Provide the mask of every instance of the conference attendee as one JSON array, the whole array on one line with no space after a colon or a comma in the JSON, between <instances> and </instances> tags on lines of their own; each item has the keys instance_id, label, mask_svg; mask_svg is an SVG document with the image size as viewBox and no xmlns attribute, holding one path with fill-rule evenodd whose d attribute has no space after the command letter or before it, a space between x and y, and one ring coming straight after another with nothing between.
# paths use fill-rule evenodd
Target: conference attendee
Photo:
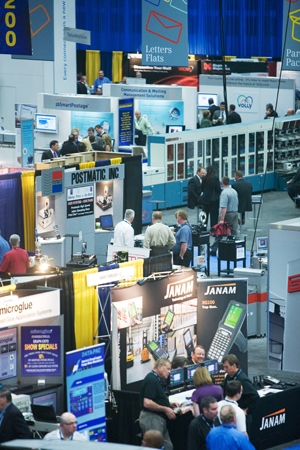
<instances>
[{"instance_id":1,"label":"conference attendee","mask_svg":"<svg viewBox=\"0 0 300 450\"><path fill-rule=\"evenodd\" d=\"M9 241L12 249L4 255L2 263L0 267L0 272L7 274L19 274L26 273L26 270L30 267L28 253L24 250L20 248L20 237L16 234L11 234Z\"/></svg>"},{"instance_id":2,"label":"conference attendee","mask_svg":"<svg viewBox=\"0 0 300 450\"><path fill-rule=\"evenodd\" d=\"M214 450L218 449L227 450L255 450L254 446L250 442L247 436L243 432L236 430L236 417L234 408L230 404L222 407L220 414L221 420L221 426L217 428L212 429L208 435L206 439L206 444L207 450Z\"/></svg>"},{"instance_id":3,"label":"conference attendee","mask_svg":"<svg viewBox=\"0 0 300 450\"><path fill-rule=\"evenodd\" d=\"M227 120L227 124L232 124L241 123L242 121L241 116L237 113L235 111L235 105L233 104L232 103L229 107L229 112Z\"/></svg>"},{"instance_id":4,"label":"conference attendee","mask_svg":"<svg viewBox=\"0 0 300 450\"><path fill-rule=\"evenodd\" d=\"M95 131L96 129L97 136L103 137L104 134L105 136L106 132L103 127L103 126L99 124L95 126Z\"/></svg>"},{"instance_id":5,"label":"conference attendee","mask_svg":"<svg viewBox=\"0 0 300 450\"><path fill-rule=\"evenodd\" d=\"M161 431L155 430L150 430L146 431L143 437L141 446L150 448L161 449L163 445L163 436Z\"/></svg>"},{"instance_id":6,"label":"conference attendee","mask_svg":"<svg viewBox=\"0 0 300 450\"><path fill-rule=\"evenodd\" d=\"M203 363L205 359L205 351L204 347L200 345L196 345L193 349L191 356L191 363L196 364Z\"/></svg>"},{"instance_id":7,"label":"conference attendee","mask_svg":"<svg viewBox=\"0 0 300 450\"><path fill-rule=\"evenodd\" d=\"M77 83L77 94L83 94L87 95L88 93L87 87L86 84L86 77L83 75L82 75Z\"/></svg>"},{"instance_id":8,"label":"conference attendee","mask_svg":"<svg viewBox=\"0 0 300 450\"><path fill-rule=\"evenodd\" d=\"M233 183L232 188L236 190L238 195L238 212L242 214L242 224L246 223L245 222L245 211L252 211L252 182L248 181L243 178L243 172L239 170L235 172L235 183Z\"/></svg>"},{"instance_id":9,"label":"conference attendee","mask_svg":"<svg viewBox=\"0 0 300 450\"><path fill-rule=\"evenodd\" d=\"M192 233L191 228L188 222L188 213L184 210L179 210L175 212L175 215L177 222L180 226L179 230L176 232L175 237L176 243L172 249L173 253L173 260L174 264L179 265L186 267L189 267L192 260L192 247L193 249L192 240Z\"/></svg>"},{"instance_id":10,"label":"conference attendee","mask_svg":"<svg viewBox=\"0 0 300 450\"><path fill-rule=\"evenodd\" d=\"M92 135L90 135L89 138L90 143L92 148L92 150L96 151L100 151L103 150L103 146L102 148L96 141L96 137Z\"/></svg>"},{"instance_id":11,"label":"conference attendee","mask_svg":"<svg viewBox=\"0 0 300 450\"><path fill-rule=\"evenodd\" d=\"M101 87L98 86L96 89L95 94L96 95L100 96L99 95L101 96L102 95L102 91Z\"/></svg>"},{"instance_id":12,"label":"conference attendee","mask_svg":"<svg viewBox=\"0 0 300 450\"><path fill-rule=\"evenodd\" d=\"M60 418L60 427L57 429L49 433L44 436L44 440L50 441L54 440L73 441L88 441L87 437L77 431L77 421L76 416L68 412L64 412Z\"/></svg>"},{"instance_id":13,"label":"conference attendee","mask_svg":"<svg viewBox=\"0 0 300 450\"><path fill-rule=\"evenodd\" d=\"M232 189L230 185L230 179L227 177L222 177L222 184L223 190L220 197L220 223L227 222L231 229L231 234L237 237L238 233L238 195L236 190Z\"/></svg>"},{"instance_id":14,"label":"conference attendee","mask_svg":"<svg viewBox=\"0 0 300 450\"><path fill-rule=\"evenodd\" d=\"M220 110L220 107L216 106L214 103L214 102L213 98L209 98L208 101L209 106L208 110L210 111L210 120L212 121L213 116L216 111Z\"/></svg>"},{"instance_id":15,"label":"conference attendee","mask_svg":"<svg viewBox=\"0 0 300 450\"><path fill-rule=\"evenodd\" d=\"M115 229L114 230L114 245L118 246L129 247L134 247L134 230L132 226L132 223L134 219L135 213L132 209L127 209L125 212L124 219L116 225Z\"/></svg>"},{"instance_id":16,"label":"conference attendee","mask_svg":"<svg viewBox=\"0 0 300 450\"><path fill-rule=\"evenodd\" d=\"M295 200L293 199L299 195L300 195L300 169L299 167L296 173L293 177L292 179L287 182L287 192L293 202ZM298 201L296 198L295 203L295 207L299 209L300 207L300 197Z\"/></svg>"},{"instance_id":17,"label":"conference attendee","mask_svg":"<svg viewBox=\"0 0 300 450\"><path fill-rule=\"evenodd\" d=\"M162 213L159 211L154 211L152 214L152 225L147 228L145 234L143 245L144 248L152 249L156 254L161 250L161 254L165 253L173 248L176 243L175 238L170 228L166 225L162 223Z\"/></svg>"},{"instance_id":18,"label":"conference attendee","mask_svg":"<svg viewBox=\"0 0 300 450\"><path fill-rule=\"evenodd\" d=\"M0 443L11 441L17 439L32 439L32 434L21 412L12 402L12 396L10 390L3 386L0 390Z\"/></svg>"},{"instance_id":19,"label":"conference attendee","mask_svg":"<svg viewBox=\"0 0 300 450\"><path fill-rule=\"evenodd\" d=\"M52 140L50 143L50 148L49 150L45 150L42 155L41 160L47 160L55 158L58 158L58 153L59 145L57 140Z\"/></svg>"},{"instance_id":20,"label":"conference attendee","mask_svg":"<svg viewBox=\"0 0 300 450\"><path fill-rule=\"evenodd\" d=\"M163 445L166 450L173 450L173 445L171 441L167 427L167 419L172 420L176 419L176 415L173 409L178 404L170 404L167 396L165 392L165 383L170 374L171 368L171 364L169 360L165 358L160 358L155 362L153 370L145 377L142 383L140 393L140 404L141 412L139 418L140 427L143 435L149 430L159 430L163 435Z\"/></svg>"},{"instance_id":21,"label":"conference attendee","mask_svg":"<svg viewBox=\"0 0 300 450\"><path fill-rule=\"evenodd\" d=\"M106 151L110 152L112 149L112 142L111 137L108 133L104 133L102 136L104 146L103 150Z\"/></svg>"},{"instance_id":22,"label":"conference attendee","mask_svg":"<svg viewBox=\"0 0 300 450\"><path fill-rule=\"evenodd\" d=\"M125 76L123 76L122 81L118 84L127 84L127 77Z\"/></svg>"},{"instance_id":23,"label":"conference attendee","mask_svg":"<svg viewBox=\"0 0 300 450\"><path fill-rule=\"evenodd\" d=\"M226 106L225 102L221 102L220 105L220 109L215 111L213 115L212 121L212 125L217 126L226 124L226 113L225 108L226 110Z\"/></svg>"},{"instance_id":24,"label":"conference attendee","mask_svg":"<svg viewBox=\"0 0 300 450\"><path fill-rule=\"evenodd\" d=\"M172 369L183 368L189 365L190 365L190 363L188 359L183 356L177 356L173 359L172 364Z\"/></svg>"},{"instance_id":25,"label":"conference attendee","mask_svg":"<svg viewBox=\"0 0 300 450\"><path fill-rule=\"evenodd\" d=\"M295 115L295 110L291 108L289 110L288 108L286 115L284 116L290 116Z\"/></svg>"},{"instance_id":26,"label":"conference attendee","mask_svg":"<svg viewBox=\"0 0 300 450\"><path fill-rule=\"evenodd\" d=\"M206 214L206 224L208 223L208 219L210 214L210 227L214 226L218 223L219 207L219 201L221 190L220 181L215 172L215 169L213 165L209 165L206 171L206 175L202 181L202 192L203 190L202 199L203 210Z\"/></svg>"},{"instance_id":27,"label":"conference attendee","mask_svg":"<svg viewBox=\"0 0 300 450\"><path fill-rule=\"evenodd\" d=\"M79 153L87 151L87 148L85 143L81 141L82 142L78 142L77 147L78 154Z\"/></svg>"},{"instance_id":28,"label":"conference attendee","mask_svg":"<svg viewBox=\"0 0 300 450\"><path fill-rule=\"evenodd\" d=\"M77 146L75 143L76 138L74 134L70 134L68 139L69 140L64 142L62 147L60 151L60 156L64 156L69 154L78 153Z\"/></svg>"},{"instance_id":29,"label":"conference attendee","mask_svg":"<svg viewBox=\"0 0 300 450\"><path fill-rule=\"evenodd\" d=\"M248 436L246 429L246 416L244 411L239 407L237 402L241 398L243 391L242 383L238 380L233 380L235 381L230 381L226 383L226 395L225 399L218 402L218 416L220 420L220 412L223 406L230 404L234 408L236 417L236 429L244 433Z\"/></svg>"},{"instance_id":30,"label":"conference attendee","mask_svg":"<svg viewBox=\"0 0 300 450\"><path fill-rule=\"evenodd\" d=\"M102 149L104 146L102 137L97 134L96 136L95 133L95 129L93 127L89 127L88 130L88 135L86 137L88 138L90 136L95 136L95 141ZM100 128L100 125L99 126Z\"/></svg>"},{"instance_id":31,"label":"conference attendee","mask_svg":"<svg viewBox=\"0 0 300 450\"><path fill-rule=\"evenodd\" d=\"M202 190L202 186L203 180L206 174L206 172L205 168L201 167L199 167L195 176L190 179L188 183L188 208L193 209L196 207L202 206L202 196L201 198Z\"/></svg>"},{"instance_id":32,"label":"conference attendee","mask_svg":"<svg viewBox=\"0 0 300 450\"><path fill-rule=\"evenodd\" d=\"M278 116L277 112L273 109L273 105L270 103L269 102L266 106L266 117L265 115L264 119L271 119L278 117Z\"/></svg>"},{"instance_id":33,"label":"conference attendee","mask_svg":"<svg viewBox=\"0 0 300 450\"><path fill-rule=\"evenodd\" d=\"M230 354L223 357L222 361L224 370L227 374L222 383L222 387L226 393L226 386L229 381L237 380L241 382L243 387L242 395L238 402L239 407L244 411L247 417L251 416L251 415L257 404L259 397L257 391L246 374L241 371L239 362L238 358L234 354Z\"/></svg>"},{"instance_id":34,"label":"conference attendee","mask_svg":"<svg viewBox=\"0 0 300 450\"><path fill-rule=\"evenodd\" d=\"M72 133L75 137L75 143L77 146L78 142L81 142L82 138L82 136L80 136L79 131L80 131L78 127L73 127L71 131L71 135Z\"/></svg>"},{"instance_id":35,"label":"conference attendee","mask_svg":"<svg viewBox=\"0 0 300 450\"><path fill-rule=\"evenodd\" d=\"M200 128L212 127L212 123L210 119L211 115L210 111L209 110L205 110L202 112L202 116L203 116L200 123Z\"/></svg>"},{"instance_id":36,"label":"conference attendee","mask_svg":"<svg viewBox=\"0 0 300 450\"><path fill-rule=\"evenodd\" d=\"M147 117L144 116L144 117L141 116L141 112L139 110L135 111L134 127L142 132L144 136L151 134L151 135L155 134L154 130Z\"/></svg>"},{"instance_id":37,"label":"conference attendee","mask_svg":"<svg viewBox=\"0 0 300 450\"><path fill-rule=\"evenodd\" d=\"M1 229L0 232L0 264L1 266L4 255L10 251L10 246L8 242L3 238L1 234Z\"/></svg>"},{"instance_id":38,"label":"conference attendee","mask_svg":"<svg viewBox=\"0 0 300 450\"><path fill-rule=\"evenodd\" d=\"M142 73L140 72L136 72L136 78L142 78Z\"/></svg>"},{"instance_id":39,"label":"conference attendee","mask_svg":"<svg viewBox=\"0 0 300 450\"><path fill-rule=\"evenodd\" d=\"M99 75L98 78L95 79L94 84L94 94L96 91L97 87L100 87L102 91L103 89L103 84L108 84L112 82L108 79L110 78L105 77L104 74L103 70L99 70L98 75Z\"/></svg>"},{"instance_id":40,"label":"conference attendee","mask_svg":"<svg viewBox=\"0 0 300 450\"><path fill-rule=\"evenodd\" d=\"M201 403L201 407L202 413L191 421L188 431L188 441L187 450L206 450L206 438L213 428L220 426L220 422L218 418L218 405L217 400L213 397L208 396L204 398Z\"/></svg>"},{"instance_id":41,"label":"conference attendee","mask_svg":"<svg viewBox=\"0 0 300 450\"><path fill-rule=\"evenodd\" d=\"M220 386L214 385L212 379L208 370L204 367L198 367L195 372L193 376L194 385L196 389L195 390L192 395L193 407L194 415L195 417L199 416L202 411L201 408L201 403L204 398L209 396L215 398L219 402L223 397L223 390Z\"/></svg>"},{"instance_id":42,"label":"conference attendee","mask_svg":"<svg viewBox=\"0 0 300 450\"><path fill-rule=\"evenodd\" d=\"M85 139L82 139L81 143L80 143L77 145L77 149L79 150L80 146L79 144L83 144L85 145L85 151L88 152L93 150L92 146L91 145L90 140L87 138L83 138Z\"/></svg>"}]
</instances>

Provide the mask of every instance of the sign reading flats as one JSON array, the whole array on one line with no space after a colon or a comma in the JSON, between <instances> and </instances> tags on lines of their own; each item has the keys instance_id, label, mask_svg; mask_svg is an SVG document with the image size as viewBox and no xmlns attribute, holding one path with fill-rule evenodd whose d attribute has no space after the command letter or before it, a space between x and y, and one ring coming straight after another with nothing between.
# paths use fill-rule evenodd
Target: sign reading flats
<instances>
[{"instance_id":1,"label":"sign reading flats","mask_svg":"<svg viewBox=\"0 0 300 450\"><path fill-rule=\"evenodd\" d=\"M160 0L142 0L142 64L152 66L188 66L188 0L172 0L168 1Z\"/></svg>"}]
</instances>

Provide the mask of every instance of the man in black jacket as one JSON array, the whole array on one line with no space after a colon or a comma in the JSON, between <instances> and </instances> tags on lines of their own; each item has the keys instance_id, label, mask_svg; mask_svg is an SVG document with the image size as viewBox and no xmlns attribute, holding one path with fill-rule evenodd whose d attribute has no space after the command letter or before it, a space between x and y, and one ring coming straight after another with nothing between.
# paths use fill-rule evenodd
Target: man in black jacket
<instances>
[{"instance_id":1,"label":"man in black jacket","mask_svg":"<svg viewBox=\"0 0 300 450\"><path fill-rule=\"evenodd\" d=\"M11 392L7 388L3 387L0 390L0 443L1 443L17 439L32 439L32 434L21 412L16 406L11 403L12 399Z\"/></svg>"},{"instance_id":2,"label":"man in black jacket","mask_svg":"<svg viewBox=\"0 0 300 450\"><path fill-rule=\"evenodd\" d=\"M238 212L242 214L242 224L246 223L245 222L245 211L252 211L252 183L244 179L242 171L235 171L235 178L236 182L232 184L232 188L236 190L238 194Z\"/></svg>"},{"instance_id":3,"label":"man in black jacket","mask_svg":"<svg viewBox=\"0 0 300 450\"><path fill-rule=\"evenodd\" d=\"M58 151L59 145L57 140L52 140L50 143L50 148L49 150L45 150L42 155L41 160L48 160L59 157L58 156Z\"/></svg>"},{"instance_id":4,"label":"man in black jacket","mask_svg":"<svg viewBox=\"0 0 300 450\"><path fill-rule=\"evenodd\" d=\"M215 112L215 111L220 110L220 107L216 106L214 103L214 102L213 98L209 98L208 101L209 106L208 110L209 110L211 114L209 118L210 118L211 122L213 117L213 116Z\"/></svg>"},{"instance_id":5,"label":"man in black jacket","mask_svg":"<svg viewBox=\"0 0 300 450\"><path fill-rule=\"evenodd\" d=\"M229 113L227 121L227 124L232 124L241 123L242 121L241 116L237 113L235 111L235 105L233 104L232 103L229 107Z\"/></svg>"},{"instance_id":6,"label":"man in black jacket","mask_svg":"<svg viewBox=\"0 0 300 450\"><path fill-rule=\"evenodd\" d=\"M295 197L299 196L300 192L300 168L299 168L293 178L287 182L287 190L288 194L292 200L293 202ZM300 199L295 201L296 208L300 209Z\"/></svg>"},{"instance_id":7,"label":"man in black jacket","mask_svg":"<svg viewBox=\"0 0 300 450\"><path fill-rule=\"evenodd\" d=\"M202 414L193 419L189 426L188 435L188 450L206 450L206 438L213 427L220 426L220 423L218 417L218 405L217 400L213 397L204 397L201 402L201 409L203 412Z\"/></svg>"},{"instance_id":8,"label":"man in black jacket","mask_svg":"<svg viewBox=\"0 0 300 450\"><path fill-rule=\"evenodd\" d=\"M203 179L206 174L206 169L202 167L198 167L197 174L189 180L188 185L188 207L191 209L195 209L195 207L197 207L201 206L202 182Z\"/></svg>"},{"instance_id":9,"label":"man in black jacket","mask_svg":"<svg viewBox=\"0 0 300 450\"><path fill-rule=\"evenodd\" d=\"M69 137L68 141L65 141L60 151L60 156L64 156L68 154L78 153L78 151L75 141L76 138L74 134L70 134Z\"/></svg>"}]
</instances>

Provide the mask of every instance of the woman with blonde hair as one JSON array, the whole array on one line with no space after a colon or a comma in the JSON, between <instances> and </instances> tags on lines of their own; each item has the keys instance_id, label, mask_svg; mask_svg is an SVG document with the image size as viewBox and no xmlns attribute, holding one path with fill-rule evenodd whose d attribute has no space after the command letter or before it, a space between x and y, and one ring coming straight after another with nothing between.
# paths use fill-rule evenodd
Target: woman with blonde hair
<instances>
[{"instance_id":1,"label":"woman with blonde hair","mask_svg":"<svg viewBox=\"0 0 300 450\"><path fill-rule=\"evenodd\" d=\"M212 379L208 370L204 367L198 367L195 372L193 377L194 383L196 389L193 393L192 397L194 414L195 417L199 416L201 413L200 405L203 398L210 396L216 398L217 402L218 401L222 400L223 394L223 390L221 386L214 385Z\"/></svg>"},{"instance_id":2,"label":"woman with blonde hair","mask_svg":"<svg viewBox=\"0 0 300 450\"><path fill-rule=\"evenodd\" d=\"M106 133L105 134L101 136L103 137L102 138L104 143L104 151L106 151L110 152L112 148L112 144L110 135Z\"/></svg>"}]
</instances>

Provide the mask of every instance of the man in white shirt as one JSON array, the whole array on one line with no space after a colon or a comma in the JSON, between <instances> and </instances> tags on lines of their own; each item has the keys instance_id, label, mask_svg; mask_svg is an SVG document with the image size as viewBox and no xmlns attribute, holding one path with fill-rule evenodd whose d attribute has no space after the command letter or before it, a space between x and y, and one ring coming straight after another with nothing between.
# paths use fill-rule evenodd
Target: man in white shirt
<instances>
[{"instance_id":1,"label":"man in white shirt","mask_svg":"<svg viewBox=\"0 0 300 450\"><path fill-rule=\"evenodd\" d=\"M220 105L220 109L215 111L212 120L212 125L216 125L214 126L221 125L225 125L226 123L226 113L225 108L226 110L226 106L225 102L221 102Z\"/></svg>"},{"instance_id":2,"label":"man in white shirt","mask_svg":"<svg viewBox=\"0 0 300 450\"><path fill-rule=\"evenodd\" d=\"M116 225L114 232L114 245L118 246L127 247L134 247L134 230L132 226L132 223L134 219L135 213L132 209L126 209L124 219Z\"/></svg>"},{"instance_id":3,"label":"man in white shirt","mask_svg":"<svg viewBox=\"0 0 300 450\"><path fill-rule=\"evenodd\" d=\"M61 415L60 422L60 426L58 429L51 432L45 435L44 440L61 440L88 441L87 437L80 433L76 431L77 429L77 423L76 416L68 412L66 412Z\"/></svg>"},{"instance_id":4,"label":"man in white shirt","mask_svg":"<svg viewBox=\"0 0 300 450\"><path fill-rule=\"evenodd\" d=\"M243 391L243 387L241 381L237 380L232 381L228 381L226 385L226 389L225 393L226 395L225 399L218 402L218 416L220 420L220 412L223 406L230 404L235 410L236 414L236 429L243 432L248 436L246 429L246 417L244 412L238 405L237 401L241 398Z\"/></svg>"}]
</instances>

